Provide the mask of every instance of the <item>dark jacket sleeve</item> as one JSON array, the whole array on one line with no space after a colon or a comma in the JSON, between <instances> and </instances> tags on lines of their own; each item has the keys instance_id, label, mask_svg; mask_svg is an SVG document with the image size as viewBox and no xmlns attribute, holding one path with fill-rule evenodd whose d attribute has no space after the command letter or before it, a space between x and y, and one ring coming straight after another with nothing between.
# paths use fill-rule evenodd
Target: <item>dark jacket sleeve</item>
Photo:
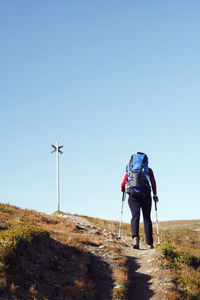
<instances>
[{"instance_id":1,"label":"dark jacket sleeve","mask_svg":"<svg viewBox=\"0 0 200 300\"><path fill-rule=\"evenodd\" d=\"M155 179L153 171L150 167L149 169L149 175L153 191L153 194L156 195L157 195L157 188Z\"/></svg>"}]
</instances>

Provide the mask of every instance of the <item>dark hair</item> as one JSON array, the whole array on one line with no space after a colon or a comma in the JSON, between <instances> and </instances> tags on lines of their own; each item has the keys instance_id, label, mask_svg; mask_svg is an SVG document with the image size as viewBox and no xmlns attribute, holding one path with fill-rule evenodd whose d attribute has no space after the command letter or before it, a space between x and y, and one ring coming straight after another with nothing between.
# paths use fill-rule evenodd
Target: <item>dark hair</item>
<instances>
[{"instance_id":1,"label":"dark hair","mask_svg":"<svg viewBox=\"0 0 200 300\"><path fill-rule=\"evenodd\" d=\"M141 152L137 152L137 154L146 154L142 152Z\"/></svg>"}]
</instances>

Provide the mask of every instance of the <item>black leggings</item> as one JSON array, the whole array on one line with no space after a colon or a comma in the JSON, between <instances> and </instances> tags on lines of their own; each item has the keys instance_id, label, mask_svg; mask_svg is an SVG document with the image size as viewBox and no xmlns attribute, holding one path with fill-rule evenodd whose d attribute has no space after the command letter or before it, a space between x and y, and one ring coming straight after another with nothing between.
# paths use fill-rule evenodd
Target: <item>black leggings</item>
<instances>
[{"instance_id":1,"label":"black leggings","mask_svg":"<svg viewBox=\"0 0 200 300\"><path fill-rule=\"evenodd\" d=\"M147 195L146 197L135 197L129 196L128 202L132 215L131 223L132 235L133 239L135 236L139 237L139 230L140 212L140 208L142 209L144 225L145 236L146 240L146 244L150 245L153 244L152 230L151 211L152 202L151 195Z\"/></svg>"}]
</instances>

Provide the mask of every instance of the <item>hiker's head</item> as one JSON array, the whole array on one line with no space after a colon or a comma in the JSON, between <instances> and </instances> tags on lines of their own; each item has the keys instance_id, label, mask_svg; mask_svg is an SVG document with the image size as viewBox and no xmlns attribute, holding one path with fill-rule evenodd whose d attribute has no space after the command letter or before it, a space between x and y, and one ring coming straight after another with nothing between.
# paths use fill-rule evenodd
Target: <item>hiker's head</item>
<instances>
[{"instance_id":1,"label":"hiker's head","mask_svg":"<svg viewBox=\"0 0 200 300\"><path fill-rule=\"evenodd\" d=\"M137 152L137 154L147 155L145 153L141 152Z\"/></svg>"}]
</instances>

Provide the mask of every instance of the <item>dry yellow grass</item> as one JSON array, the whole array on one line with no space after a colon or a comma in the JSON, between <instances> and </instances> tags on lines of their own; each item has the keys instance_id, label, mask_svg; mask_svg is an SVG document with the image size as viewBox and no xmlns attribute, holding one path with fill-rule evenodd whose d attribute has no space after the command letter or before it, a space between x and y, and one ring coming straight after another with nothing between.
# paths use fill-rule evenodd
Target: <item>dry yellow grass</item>
<instances>
[{"instance_id":1,"label":"dry yellow grass","mask_svg":"<svg viewBox=\"0 0 200 300\"><path fill-rule=\"evenodd\" d=\"M173 283L172 290L168 297L170 300L177 299L184 299L191 300L200 299L200 230L199 232L200 224L200 220L189 220L187 221L178 221L160 222L160 229L161 249L165 256L165 260L170 268Z\"/></svg>"}]
</instances>

